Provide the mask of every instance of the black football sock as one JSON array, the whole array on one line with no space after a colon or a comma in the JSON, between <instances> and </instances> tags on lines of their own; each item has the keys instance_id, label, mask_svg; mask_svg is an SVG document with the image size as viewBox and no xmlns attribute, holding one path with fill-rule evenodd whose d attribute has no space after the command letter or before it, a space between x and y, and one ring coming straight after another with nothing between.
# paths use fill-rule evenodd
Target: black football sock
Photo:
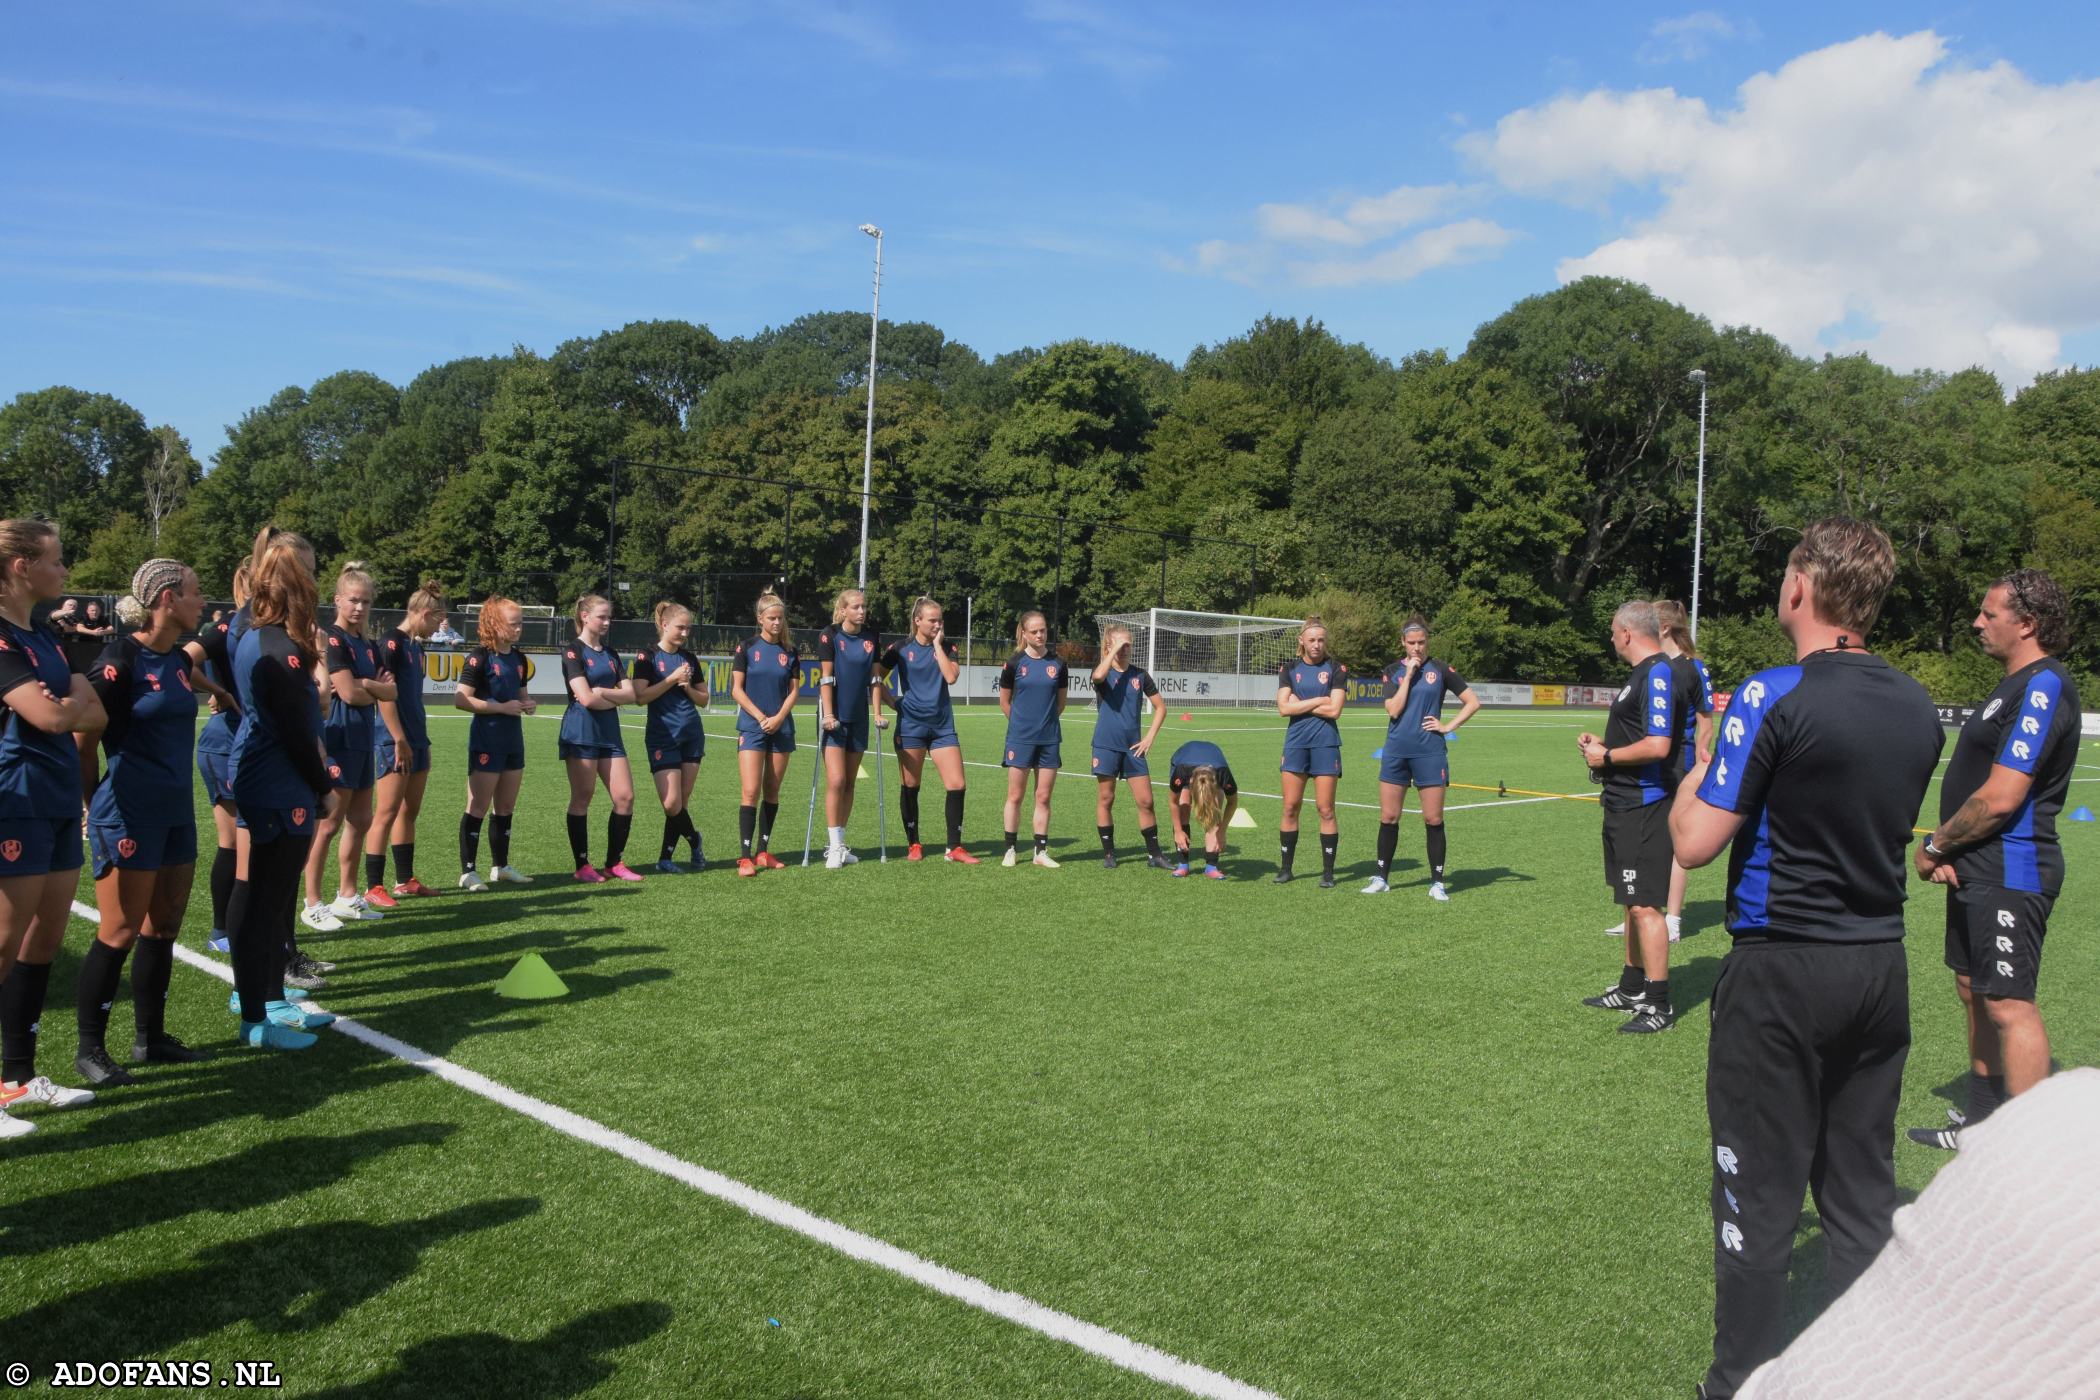
<instances>
[{"instance_id":1,"label":"black football sock","mask_svg":"<svg viewBox=\"0 0 2100 1400\"><path fill-rule=\"evenodd\" d=\"M900 813L908 845L919 844L919 811L920 789L915 786L900 786Z\"/></svg>"},{"instance_id":2,"label":"black football sock","mask_svg":"<svg viewBox=\"0 0 2100 1400\"><path fill-rule=\"evenodd\" d=\"M1425 852L1431 871L1432 880L1441 884L1444 877L1447 847L1445 826L1440 822L1425 823Z\"/></svg>"},{"instance_id":3,"label":"black football sock","mask_svg":"<svg viewBox=\"0 0 2100 1400\"><path fill-rule=\"evenodd\" d=\"M587 823L587 813L581 814L566 814L566 825L575 868L580 869L589 865Z\"/></svg>"},{"instance_id":4,"label":"black football sock","mask_svg":"<svg viewBox=\"0 0 2100 1400\"><path fill-rule=\"evenodd\" d=\"M684 815L682 811L676 814L666 814L660 845L659 862L674 860L677 844L683 832L681 821Z\"/></svg>"},{"instance_id":5,"label":"black football sock","mask_svg":"<svg viewBox=\"0 0 2100 1400\"><path fill-rule=\"evenodd\" d=\"M1114 829L1112 824L1104 826L1097 826L1097 834L1105 853L1113 855L1114 841Z\"/></svg>"},{"instance_id":6,"label":"black football sock","mask_svg":"<svg viewBox=\"0 0 2100 1400\"><path fill-rule=\"evenodd\" d=\"M496 867L508 867L510 863L510 840L514 813L492 813L490 817L490 844L493 862Z\"/></svg>"},{"instance_id":7,"label":"black football sock","mask_svg":"<svg viewBox=\"0 0 2100 1400\"><path fill-rule=\"evenodd\" d=\"M1186 865L1190 863L1190 847L1177 839L1176 849L1177 864ZM1205 855L1208 856L1208 850Z\"/></svg>"},{"instance_id":8,"label":"black football sock","mask_svg":"<svg viewBox=\"0 0 2100 1400\"><path fill-rule=\"evenodd\" d=\"M130 979L136 1036L141 1041L150 1042L164 1035L164 1021L172 974L174 939L141 936L134 945Z\"/></svg>"},{"instance_id":9,"label":"black football sock","mask_svg":"<svg viewBox=\"0 0 2100 1400\"><path fill-rule=\"evenodd\" d=\"M1376 861L1378 876L1382 879L1389 878L1390 868L1397 848L1399 832L1399 823L1381 821L1378 832Z\"/></svg>"},{"instance_id":10,"label":"black football sock","mask_svg":"<svg viewBox=\"0 0 2100 1400\"><path fill-rule=\"evenodd\" d=\"M1320 838L1322 854L1323 874L1327 876L1333 876L1338 846L1338 833L1322 833Z\"/></svg>"},{"instance_id":11,"label":"black football sock","mask_svg":"<svg viewBox=\"0 0 2100 1400\"><path fill-rule=\"evenodd\" d=\"M390 848L396 874L397 883L407 884L414 880L415 842L392 844Z\"/></svg>"},{"instance_id":12,"label":"black football sock","mask_svg":"<svg viewBox=\"0 0 2100 1400\"><path fill-rule=\"evenodd\" d=\"M1145 843L1149 855L1155 857L1161 856L1162 852L1159 840L1158 827L1154 825L1140 827L1140 834Z\"/></svg>"},{"instance_id":13,"label":"black football sock","mask_svg":"<svg viewBox=\"0 0 2100 1400\"><path fill-rule=\"evenodd\" d=\"M364 858L366 888L383 888L385 883L386 856L382 853L377 855L367 853Z\"/></svg>"},{"instance_id":14,"label":"black football sock","mask_svg":"<svg viewBox=\"0 0 2100 1400\"><path fill-rule=\"evenodd\" d=\"M741 857L747 859L751 858L757 817L757 810L755 806L747 805L739 805L739 831Z\"/></svg>"},{"instance_id":15,"label":"black football sock","mask_svg":"<svg viewBox=\"0 0 2100 1400\"><path fill-rule=\"evenodd\" d=\"M1299 833L1293 830L1280 832L1280 865L1283 870L1288 871L1292 869L1298 842Z\"/></svg>"},{"instance_id":16,"label":"black football sock","mask_svg":"<svg viewBox=\"0 0 2100 1400\"><path fill-rule=\"evenodd\" d=\"M240 997L243 1019L262 1020L262 1008L269 997L282 995L282 985L275 991L267 991L269 956L267 945L270 934L252 893L252 881L238 881L229 900L227 932L236 987ZM251 875L254 863L251 850Z\"/></svg>"},{"instance_id":17,"label":"black football sock","mask_svg":"<svg viewBox=\"0 0 2100 1400\"><path fill-rule=\"evenodd\" d=\"M1036 854L1043 854L1047 852L1048 838L1046 833L1035 833L1034 838L1034 849Z\"/></svg>"},{"instance_id":18,"label":"black football sock","mask_svg":"<svg viewBox=\"0 0 2100 1400\"><path fill-rule=\"evenodd\" d=\"M210 875L210 884L212 907L212 928L221 934L225 930L229 904L237 868L237 852L231 847L216 848Z\"/></svg>"},{"instance_id":19,"label":"black football sock","mask_svg":"<svg viewBox=\"0 0 2100 1400\"><path fill-rule=\"evenodd\" d=\"M613 812L608 817L608 844L607 867L621 864L632 825L632 813Z\"/></svg>"},{"instance_id":20,"label":"black football sock","mask_svg":"<svg viewBox=\"0 0 2100 1400\"><path fill-rule=\"evenodd\" d=\"M459 831L459 852L462 874L475 871L483 819L469 814L462 814Z\"/></svg>"},{"instance_id":21,"label":"black football sock","mask_svg":"<svg viewBox=\"0 0 2100 1400\"><path fill-rule=\"evenodd\" d=\"M1669 1008L1669 983L1667 978L1660 980L1645 980L1645 997L1651 1005L1658 1008Z\"/></svg>"},{"instance_id":22,"label":"black football sock","mask_svg":"<svg viewBox=\"0 0 2100 1400\"><path fill-rule=\"evenodd\" d=\"M1979 1076L1972 1071L1969 1076L1969 1092L1965 1126L1973 1127L1986 1119L2002 1104L2004 1097L2004 1079L2003 1075Z\"/></svg>"},{"instance_id":23,"label":"black football sock","mask_svg":"<svg viewBox=\"0 0 2100 1400\"><path fill-rule=\"evenodd\" d=\"M1012 829L1004 830L1005 850L1010 851L1017 851L1018 832Z\"/></svg>"},{"instance_id":24,"label":"black football sock","mask_svg":"<svg viewBox=\"0 0 2100 1400\"><path fill-rule=\"evenodd\" d=\"M761 804L758 846L761 852L769 851L770 837L780 808L778 802L766 802Z\"/></svg>"},{"instance_id":25,"label":"black football sock","mask_svg":"<svg viewBox=\"0 0 2100 1400\"><path fill-rule=\"evenodd\" d=\"M90 942L81 962L77 996L77 1024L81 1050L103 1046L107 1026L128 951L111 947L97 938Z\"/></svg>"},{"instance_id":26,"label":"black football sock","mask_svg":"<svg viewBox=\"0 0 2100 1400\"><path fill-rule=\"evenodd\" d=\"M4 983L0 981L0 1080L20 1085L35 1077L36 1044L51 971L50 964L29 964L17 961Z\"/></svg>"},{"instance_id":27,"label":"black football sock","mask_svg":"<svg viewBox=\"0 0 2100 1400\"><path fill-rule=\"evenodd\" d=\"M1642 996L1646 981L1643 971L1631 965L1627 965L1622 968L1617 990L1630 997Z\"/></svg>"},{"instance_id":28,"label":"black football sock","mask_svg":"<svg viewBox=\"0 0 2100 1400\"><path fill-rule=\"evenodd\" d=\"M945 795L945 814L949 849L959 848L962 844L965 794L964 790L950 790Z\"/></svg>"}]
</instances>

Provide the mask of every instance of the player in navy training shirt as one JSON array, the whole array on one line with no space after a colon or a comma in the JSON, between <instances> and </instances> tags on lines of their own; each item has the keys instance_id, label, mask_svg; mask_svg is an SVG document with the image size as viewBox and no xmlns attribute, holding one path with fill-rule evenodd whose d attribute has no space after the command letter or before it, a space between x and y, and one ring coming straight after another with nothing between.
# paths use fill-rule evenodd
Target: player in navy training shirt
<instances>
[{"instance_id":1,"label":"player in navy training shirt","mask_svg":"<svg viewBox=\"0 0 2100 1400\"><path fill-rule=\"evenodd\" d=\"M1685 606L1678 601L1658 599L1656 604L1663 648L1676 668L1674 684L1690 698L1680 739L1680 765L1687 773L1702 759L1711 757L1715 705L1708 663L1699 657ZM1685 869L1674 861L1664 917L1670 942L1679 942L1687 879Z\"/></svg>"},{"instance_id":2,"label":"player in navy training shirt","mask_svg":"<svg viewBox=\"0 0 2100 1400\"><path fill-rule=\"evenodd\" d=\"M846 843L845 832L851 813L862 756L870 743L871 699L878 656L877 638L866 625L867 605L865 593L856 587L843 590L834 599L832 625L819 634L816 651L820 672L818 699L820 722L820 748L824 761L827 838L825 866L832 870L858 862Z\"/></svg>"},{"instance_id":3,"label":"player in navy training shirt","mask_svg":"<svg viewBox=\"0 0 2100 1400\"><path fill-rule=\"evenodd\" d=\"M224 928L236 883L245 883L246 832L239 828L226 769L240 717L232 680L232 651L249 625L248 609L250 561L242 560L230 580L236 610L213 621L190 646L193 655L201 654L201 663L194 675L208 697L211 713L196 740L194 761L212 811L216 847L209 879L212 915L208 947L217 952L229 951Z\"/></svg>"},{"instance_id":4,"label":"player in navy training shirt","mask_svg":"<svg viewBox=\"0 0 2100 1400\"><path fill-rule=\"evenodd\" d=\"M710 702L705 665L686 648L693 616L687 608L673 601L659 601L652 614L658 635L656 645L635 658L631 674L636 702L646 706L645 741L651 774L665 817L657 870L668 875L681 872L674 859L679 839L689 842L692 870L704 869L701 836L692 820L690 802L705 749L700 710Z\"/></svg>"},{"instance_id":5,"label":"player in navy training shirt","mask_svg":"<svg viewBox=\"0 0 2100 1400\"><path fill-rule=\"evenodd\" d=\"M1450 778L1446 737L1467 722L1480 708L1479 697L1449 664L1430 658L1428 622L1418 615L1409 618L1402 631L1403 657L1384 669L1384 707L1390 719L1381 754L1380 787L1381 819L1377 851L1377 873L1361 893L1386 893L1408 786L1420 788L1426 857L1430 870L1429 897L1441 901L1448 899L1443 882L1447 848L1442 812ZM1447 696L1463 696L1460 712L1447 723L1440 715Z\"/></svg>"},{"instance_id":6,"label":"player in navy training shirt","mask_svg":"<svg viewBox=\"0 0 2100 1400\"><path fill-rule=\"evenodd\" d=\"M1863 522L1833 518L1810 523L1792 554L1780 589L1777 619L1796 650L1796 663L1759 672L1736 689L1709 764L1696 765L1676 800L1670 823L1678 860L1697 869L1729 849L1727 920L1733 942L1713 990L1706 1090L1713 1156L1710 1191L1716 1283L1714 1355L1702 1394L1732 1396L1755 1367L1779 1352L1788 1333L1787 1278L1804 1191L1812 1188L1821 1219L1832 1293L1842 1293L1889 1240L1897 1199L1892 1140L1910 1034L1903 910L1911 829L1944 742L1935 708L1921 686L1863 647L1896 569L1887 535Z\"/></svg>"},{"instance_id":7,"label":"player in navy training shirt","mask_svg":"<svg viewBox=\"0 0 2100 1400\"><path fill-rule=\"evenodd\" d=\"M395 684L395 697L380 700L378 708L383 730L378 734L375 755L377 786L374 820L365 841L366 900L385 908L401 899L434 894L414 874L416 829L428 781L432 756L425 703L426 641L447 621L447 600L437 582L427 580L409 598L401 626L388 631L377 645L379 677ZM385 881L386 857L391 852L396 878L391 890Z\"/></svg>"},{"instance_id":8,"label":"player in navy training shirt","mask_svg":"<svg viewBox=\"0 0 2100 1400\"><path fill-rule=\"evenodd\" d=\"M1003 764L1008 770L1007 794L1003 810L1005 845L1002 864L1009 868L1017 864L1018 818L1030 773L1035 777L1033 813L1034 865L1053 870L1059 865L1048 853L1048 831L1052 793L1061 764L1061 716L1068 700L1068 666L1049 651L1047 622L1041 611L1028 610L1018 618L1015 635L1016 650L1003 667L998 682L1000 705L1007 720Z\"/></svg>"},{"instance_id":9,"label":"player in navy training shirt","mask_svg":"<svg viewBox=\"0 0 2100 1400\"><path fill-rule=\"evenodd\" d=\"M954 723L950 688L961 676L956 647L945 635L943 609L936 600L922 595L913 602L909 634L890 642L878 659L878 678L894 681L896 717L895 750L899 766L900 810L908 844L906 859L915 862L924 858L919 832L919 799L924 767L930 756L946 790L946 861L973 865L981 862L963 846L962 836L966 783L964 763ZM884 697L880 684L870 693L878 726Z\"/></svg>"},{"instance_id":10,"label":"player in navy training shirt","mask_svg":"<svg viewBox=\"0 0 2100 1400\"><path fill-rule=\"evenodd\" d=\"M754 608L759 631L737 647L732 659L731 691L738 710L738 758L740 787L738 876L750 878L762 870L786 867L768 848L778 810L780 789L797 742L792 712L798 698L800 682L800 654L787 623L784 601L772 592L762 593Z\"/></svg>"},{"instance_id":11,"label":"player in navy training shirt","mask_svg":"<svg viewBox=\"0 0 2100 1400\"><path fill-rule=\"evenodd\" d=\"M530 662L515 646L522 633L522 611L516 601L494 594L483 603L477 617L478 645L464 660L454 689L453 706L469 713L467 799L459 830L460 889L479 893L490 887L477 870L480 834L486 819L490 833L493 881L526 884L532 880L509 863L509 839L525 762L522 717L535 714L537 705L528 688Z\"/></svg>"},{"instance_id":12,"label":"player in navy training shirt","mask_svg":"<svg viewBox=\"0 0 2100 1400\"><path fill-rule=\"evenodd\" d=\"M2079 757L2082 726L2080 698L2070 673L2057 658L2069 644L2069 607L2062 588L2044 571L2024 568L2000 579L1989 588L1973 623L1984 651L2003 664L2006 676L1963 726L1941 786L1940 823L1913 858L1920 877L1947 885L1945 956L1966 1014L1971 1063L1967 1117L1964 1127L1911 1129L1909 1137L1928 1146L1953 1148L1959 1132L1987 1117L2002 1100L2025 1092L2049 1074L2051 1059L2046 1030L2036 1004L2039 962L2049 914L2063 884L2064 859L2055 828Z\"/></svg>"},{"instance_id":13,"label":"player in navy training shirt","mask_svg":"<svg viewBox=\"0 0 2100 1400\"><path fill-rule=\"evenodd\" d=\"M243 717L228 768L239 820L249 833L248 889L230 908L228 931L243 1043L262 1048L305 1049L316 1039L304 1026L310 1017L284 996L288 986L320 987L319 965L298 950L293 909L318 824L346 795L336 789L323 748L323 723L313 674L323 659L311 643L317 632L310 546L295 534L265 531L258 539L252 572L251 624L234 650L234 680Z\"/></svg>"},{"instance_id":14,"label":"player in navy training shirt","mask_svg":"<svg viewBox=\"0 0 2100 1400\"><path fill-rule=\"evenodd\" d=\"M1668 823L1669 803L1683 775L1678 752L1689 702L1677 670L1661 646L1661 623L1652 601L1630 599L1616 610L1611 623L1613 649L1633 670L1609 710L1604 736L1582 733L1577 743L1593 777L1602 782L1604 868L1608 884L1626 913L1625 959L1617 986L1584 1001L1592 1007L1633 1013L1619 1030L1644 1035L1670 1028L1676 1016L1668 995L1668 934L1662 910L1668 892L1672 855Z\"/></svg>"},{"instance_id":15,"label":"player in navy training shirt","mask_svg":"<svg viewBox=\"0 0 2100 1400\"><path fill-rule=\"evenodd\" d=\"M73 734L100 732L106 718L88 679L71 672L57 631L30 622L37 605L62 597L66 576L57 529L40 520L0 520L0 708L0 892L0 1098L0 1107L69 1106L91 1102L93 1092L60 1087L35 1072L35 1046L53 959L62 943L82 857L80 764ZM34 1131L28 1120L0 1112L0 1139Z\"/></svg>"},{"instance_id":16,"label":"player in navy training shirt","mask_svg":"<svg viewBox=\"0 0 2100 1400\"><path fill-rule=\"evenodd\" d=\"M1103 635L1100 658L1090 677L1097 700L1090 769L1097 781L1097 833L1102 841L1105 868L1115 868L1113 806L1118 778L1128 780L1138 810L1140 834L1146 844L1149 866L1171 869L1160 848L1147 754L1157 739L1166 715L1155 678L1131 661L1133 637L1127 628L1113 626ZM1141 733L1143 710L1149 701L1152 723Z\"/></svg>"},{"instance_id":17,"label":"player in navy training shirt","mask_svg":"<svg viewBox=\"0 0 2100 1400\"><path fill-rule=\"evenodd\" d=\"M396 698L397 685L380 674L378 650L368 635L369 613L375 597L374 585L361 560L340 567L334 589L335 622L323 629L323 655L330 698L323 732L330 780L345 797L320 822L306 869L304 924L318 931L334 931L347 922L380 920L384 914L360 893L359 863L373 818L375 776L374 755L379 728L377 703ZM340 847L336 862L337 890L332 901L323 906L320 898L331 846L340 833Z\"/></svg>"},{"instance_id":18,"label":"player in navy training shirt","mask_svg":"<svg viewBox=\"0 0 2100 1400\"><path fill-rule=\"evenodd\" d=\"M1204 827L1205 878L1223 880L1222 863L1226 830L1237 807L1237 783L1222 751L1212 742L1198 740L1182 743L1170 757L1171 810L1176 857L1171 873L1178 879L1190 874L1190 830L1192 823Z\"/></svg>"},{"instance_id":19,"label":"player in navy training shirt","mask_svg":"<svg viewBox=\"0 0 2100 1400\"><path fill-rule=\"evenodd\" d=\"M632 823L633 783L620 729L618 707L635 702L634 681L623 674L619 654L605 644L612 614L611 602L597 594L581 596L575 607L576 636L562 646L562 672L569 699L558 734L558 751L567 771L569 794L566 823L578 883L602 883L609 879L637 882L643 878L624 863L624 851ZM588 811L596 789L602 782L611 801L606 862L602 871L592 866L588 853Z\"/></svg>"},{"instance_id":20,"label":"player in navy training shirt","mask_svg":"<svg viewBox=\"0 0 2100 1400\"><path fill-rule=\"evenodd\" d=\"M1341 767L1338 719L1347 698L1347 668L1329 654L1327 628L1317 616L1307 618L1299 631L1297 659L1282 663L1278 671L1277 712L1288 720L1281 766L1283 808L1280 822L1280 859L1275 883L1290 882L1298 839L1299 815L1308 778L1313 782L1322 854L1321 888L1333 888L1338 836L1336 793Z\"/></svg>"},{"instance_id":21,"label":"player in navy training shirt","mask_svg":"<svg viewBox=\"0 0 2100 1400\"><path fill-rule=\"evenodd\" d=\"M80 745L82 782L93 786L87 819L95 869L98 932L81 962L77 1011L79 1042L75 1069L96 1086L134 1081L108 1054L105 1037L124 962L133 955L134 1060L191 1061L199 1056L164 1031L164 1015L172 969L174 944L189 897L197 850L191 771L198 707L191 656L180 639L196 629L206 600L193 572L176 560L150 559L134 575L131 594L118 603L118 616L136 627L113 637L88 675L109 719L99 738L108 766L98 774L96 742L84 735Z\"/></svg>"}]
</instances>

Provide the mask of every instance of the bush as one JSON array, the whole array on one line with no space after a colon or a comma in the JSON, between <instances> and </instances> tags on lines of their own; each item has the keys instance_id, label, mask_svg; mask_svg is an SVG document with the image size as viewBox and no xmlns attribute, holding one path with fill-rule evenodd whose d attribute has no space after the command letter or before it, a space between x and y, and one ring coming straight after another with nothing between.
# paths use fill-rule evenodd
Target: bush
<instances>
[{"instance_id":1,"label":"bush","mask_svg":"<svg viewBox=\"0 0 2100 1400\"><path fill-rule=\"evenodd\" d=\"M1794 662L1795 650L1771 613L1749 618L1702 617L1697 638L1701 655L1705 659L1717 689L1730 690L1757 671Z\"/></svg>"},{"instance_id":2,"label":"bush","mask_svg":"<svg viewBox=\"0 0 2100 1400\"><path fill-rule=\"evenodd\" d=\"M1972 705L1981 703L2004 677L2003 664L1988 656L1973 638L1963 638L1949 651L1894 649L1887 653L1888 660L1922 683L1936 703L1946 705Z\"/></svg>"},{"instance_id":3,"label":"bush","mask_svg":"<svg viewBox=\"0 0 2100 1400\"><path fill-rule=\"evenodd\" d=\"M1400 653L1399 631L1405 619L1393 606L1367 594L1331 587L1308 596L1270 595L1260 599L1254 610L1257 614L1282 617L1319 615L1327 628L1330 653L1359 675L1375 675Z\"/></svg>"}]
</instances>

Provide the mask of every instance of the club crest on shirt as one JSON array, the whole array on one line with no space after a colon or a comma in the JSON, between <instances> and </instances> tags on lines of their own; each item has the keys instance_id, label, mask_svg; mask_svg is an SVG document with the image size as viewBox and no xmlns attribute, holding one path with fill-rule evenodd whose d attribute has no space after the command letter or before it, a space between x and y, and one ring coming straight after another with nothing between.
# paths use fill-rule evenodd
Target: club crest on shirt
<instances>
[{"instance_id":1,"label":"club crest on shirt","mask_svg":"<svg viewBox=\"0 0 2100 1400\"><path fill-rule=\"evenodd\" d=\"M863 640L862 644L864 655L872 655L874 651L874 645L872 640Z\"/></svg>"},{"instance_id":2,"label":"club crest on shirt","mask_svg":"<svg viewBox=\"0 0 2100 1400\"><path fill-rule=\"evenodd\" d=\"M1057 664L1053 663L1047 669L1047 674L1050 679L1055 680L1057 676L1058 670Z\"/></svg>"},{"instance_id":3,"label":"club crest on shirt","mask_svg":"<svg viewBox=\"0 0 2100 1400\"><path fill-rule=\"evenodd\" d=\"M1330 673L1326 671L1320 671L1317 678L1319 682L1324 685L1329 683L1329 679Z\"/></svg>"},{"instance_id":4,"label":"club crest on shirt","mask_svg":"<svg viewBox=\"0 0 2100 1400\"><path fill-rule=\"evenodd\" d=\"M307 817L307 808L297 807L291 810L292 824L296 826L304 825Z\"/></svg>"},{"instance_id":5,"label":"club crest on shirt","mask_svg":"<svg viewBox=\"0 0 2100 1400\"><path fill-rule=\"evenodd\" d=\"M1433 685L1437 683L1438 677L1435 672L1427 672L1423 678L1426 685Z\"/></svg>"}]
</instances>

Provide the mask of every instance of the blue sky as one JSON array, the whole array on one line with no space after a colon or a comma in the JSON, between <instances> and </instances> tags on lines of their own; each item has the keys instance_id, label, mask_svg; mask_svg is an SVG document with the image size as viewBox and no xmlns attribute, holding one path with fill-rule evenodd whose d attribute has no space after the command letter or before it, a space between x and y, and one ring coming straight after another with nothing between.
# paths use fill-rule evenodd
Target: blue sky
<instances>
[{"instance_id":1,"label":"blue sky","mask_svg":"<svg viewBox=\"0 0 2100 1400\"><path fill-rule=\"evenodd\" d=\"M1989 364L2011 383L2100 351L2100 93L2089 19L1980 6L1924 11L1825 3L1735 11L1670 7L1117 5L1061 0L971 5L836 2L163 0L150 4L10 7L0 92L0 399L57 382L113 393L184 431L207 461L241 411L339 368L367 368L399 383L449 357L555 344L636 319L681 316L736 336L816 310L866 306L871 246L855 225L885 227L885 315L931 322L986 354L1081 335L1180 357L1269 313L1311 316L1389 356L1465 342L1480 321L1584 271L1635 275L1719 321L1755 321L1804 350L1864 348L1898 366Z\"/></svg>"}]
</instances>

